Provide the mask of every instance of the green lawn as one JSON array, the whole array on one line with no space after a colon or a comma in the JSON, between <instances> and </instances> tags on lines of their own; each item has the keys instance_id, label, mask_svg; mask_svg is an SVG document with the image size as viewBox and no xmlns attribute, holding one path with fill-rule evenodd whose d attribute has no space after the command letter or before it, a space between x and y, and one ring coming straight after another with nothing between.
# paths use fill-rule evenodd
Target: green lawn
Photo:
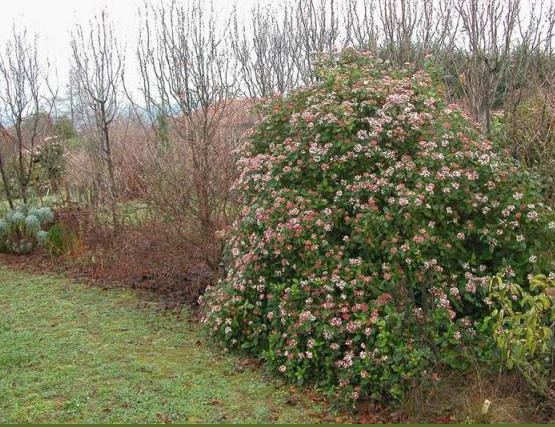
<instances>
[{"instance_id":1,"label":"green lawn","mask_svg":"<svg viewBox=\"0 0 555 427\"><path fill-rule=\"evenodd\" d=\"M91 422L98 423L121 422L131 423L152 422L295 422L320 422L325 411L306 397L291 396L288 388L278 384L249 368L241 369L240 360L225 356L205 342L197 324L188 321L185 313L179 321L176 314L162 311L156 303L143 300L131 291L119 290L105 290L47 276L32 276L0 267L0 422Z\"/></svg>"}]
</instances>

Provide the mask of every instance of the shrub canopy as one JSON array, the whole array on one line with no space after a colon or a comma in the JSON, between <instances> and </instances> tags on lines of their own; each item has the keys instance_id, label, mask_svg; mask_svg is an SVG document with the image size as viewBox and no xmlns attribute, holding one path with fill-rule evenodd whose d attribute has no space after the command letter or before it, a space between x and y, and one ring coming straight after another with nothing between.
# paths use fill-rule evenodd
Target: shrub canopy
<instances>
[{"instance_id":1,"label":"shrub canopy","mask_svg":"<svg viewBox=\"0 0 555 427\"><path fill-rule=\"evenodd\" d=\"M535 182L495 149L456 105L447 105L431 72L409 68L400 69L367 55L346 52L319 67L317 85L270 101L262 108L264 117L243 146L237 189L245 205L230 234L227 278L208 290L204 298L204 318L213 334L230 348L241 349L262 358L289 380L299 383L312 383L348 398L397 399L418 379L432 377L435 362L462 367L466 348L481 356L489 348L482 340L488 306L488 285L493 275L502 274L507 280L526 284L529 274L549 269L546 243L554 227L549 210L540 203Z\"/></svg>"}]
</instances>

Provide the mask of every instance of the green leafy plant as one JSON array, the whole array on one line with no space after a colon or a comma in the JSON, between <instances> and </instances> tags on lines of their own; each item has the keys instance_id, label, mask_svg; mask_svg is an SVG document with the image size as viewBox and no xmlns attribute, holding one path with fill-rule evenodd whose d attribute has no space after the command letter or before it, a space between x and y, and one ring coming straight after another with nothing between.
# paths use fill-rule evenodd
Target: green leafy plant
<instances>
[{"instance_id":1,"label":"green leafy plant","mask_svg":"<svg viewBox=\"0 0 555 427\"><path fill-rule=\"evenodd\" d=\"M0 219L0 248L4 251L19 254L26 254L32 252L37 245L43 245L47 243L48 239L48 233L44 230L54 221L54 216L51 209L47 207L37 208L31 208L26 205L23 205L7 213L4 218Z\"/></svg>"},{"instance_id":2,"label":"green leafy plant","mask_svg":"<svg viewBox=\"0 0 555 427\"><path fill-rule=\"evenodd\" d=\"M77 235L66 225L62 223L58 223L51 227L48 232L48 246L52 254L57 255L61 255L69 253L76 249L79 245L79 240Z\"/></svg>"},{"instance_id":3,"label":"green leafy plant","mask_svg":"<svg viewBox=\"0 0 555 427\"><path fill-rule=\"evenodd\" d=\"M50 191L57 192L60 187L62 179L67 169L66 153L64 141L57 138L53 138L41 147L36 157L37 167L36 178L34 184L35 189L40 194Z\"/></svg>"},{"instance_id":4,"label":"green leafy plant","mask_svg":"<svg viewBox=\"0 0 555 427\"><path fill-rule=\"evenodd\" d=\"M500 277L493 278L490 284L490 297L492 301L492 309L491 316L486 320L492 323L493 336L508 369L515 369L519 370L531 387L545 397L550 404L555 406L555 393L553 372L555 351L554 326L555 318L555 280L544 275L538 275L531 279L528 289L524 289L516 283L506 282Z\"/></svg>"},{"instance_id":5,"label":"green leafy plant","mask_svg":"<svg viewBox=\"0 0 555 427\"><path fill-rule=\"evenodd\" d=\"M501 272L528 287L528 274L550 270L550 250L555 227L552 211L540 202L539 187L530 175L522 172L507 155L499 154L458 106L446 104L433 70L427 72L410 67L399 68L368 55L347 51L324 62L318 69L318 84L269 101L261 110L262 119L241 150L240 173L235 190L244 209L229 234L226 280L208 289L203 301L204 319L213 335L228 347L259 356L286 379L299 384L313 383L345 399L400 400L415 382L437 378L434 366L443 365L463 369L469 366L469 353L487 357L495 349L490 333L480 326L489 312L488 287L491 278Z\"/></svg>"}]
</instances>

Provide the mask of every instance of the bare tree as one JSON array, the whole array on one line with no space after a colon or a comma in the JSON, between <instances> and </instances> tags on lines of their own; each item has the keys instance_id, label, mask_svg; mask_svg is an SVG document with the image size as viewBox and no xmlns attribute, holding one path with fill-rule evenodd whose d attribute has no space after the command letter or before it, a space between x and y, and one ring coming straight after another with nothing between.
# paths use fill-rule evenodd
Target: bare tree
<instances>
[{"instance_id":1,"label":"bare tree","mask_svg":"<svg viewBox=\"0 0 555 427\"><path fill-rule=\"evenodd\" d=\"M520 0L458 0L455 7L461 19L463 30L463 39L467 53L467 60L461 73L464 93L472 112L483 125L486 131L490 131L491 123L491 115L499 85L508 65L513 39L517 28L520 12Z\"/></svg>"},{"instance_id":2,"label":"bare tree","mask_svg":"<svg viewBox=\"0 0 555 427\"><path fill-rule=\"evenodd\" d=\"M421 63L428 54L442 55L455 49L456 38L458 26L458 20L453 8L453 0L447 0L439 2L418 0L383 0L373 7L377 8L380 32L382 36L377 49L380 55L401 65L407 62Z\"/></svg>"},{"instance_id":3,"label":"bare tree","mask_svg":"<svg viewBox=\"0 0 555 427\"><path fill-rule=\"evenodd\" d=\"M231 34L231 46L238 63L240 79L243 92L251 98L262 98L270 96L275 93L284 93L298 85L299 81L299 73L297 69L295 56L297 51L293 22L290 9L280 10L270 6L264 7L258 5L251 10L250 23L239 25L236 9L234 13L233 30Z\"/></svg>"},{"instance_id":4,"label":"bare tree","mask_svg":"<svg viewBox=\"0 0 555 427\"><path fill-rule=\"evenodd\" d=\"M378 48L380 31L375 13L377 9L377 0L347 0L345 8L344 22L345 34L345 44L360 50L377 52Z\"/></svg>"},{"instance_id":5,"label":"bare tree","mask_svg":"<svg viewBox=\"0 0 555 427\"><path fill-rule=\"evenodd\" d=\"M293 53L300 76L301 82L306 85L313 83L314 79L313 66L319 55L331 55L344 47L342 41L340 9L336 0L298 0L296 4L289 5L290 15L294 17L295 35L297 42L296 49Z\"/></svg>"},{"instance_id":6,"label":"bare tree","mask_svg":"<svg viewBox=\"0 0 555 427\"><path fill-rule=\"evenodd\" d=\"M227 21L218 26L212 4L206 8L200 0L196 0L184 5L175 1L156 7L146 4L142 12L143 20L137 52L141 82L140 91L143 97L144 111L160 142L161 123L168 123L170 147L161 151L157 145L153 146L152 166L156 178L151 184L157 189L149 194L168 217L185 240L204 251L206 261L215 266L220 252L214 245L214 233L223 226L230 205L228 200L233 170L228 163L233 161L231 153L238 136L230 119L239 110L244 109L243 102L235 99L237 92L232 56L226 41L229 26Z\"/></svg>"},{"instance_id":7,"label":"bare tree","mask_svg":"<svg viewBox=\"0 0 555 427\"><path fill-rule=\"evenodd\" d=\"M406 62L412 59L413 46L414 36L419 16L418 6L414 0L402 0L398 1L392 0L385 0L379 3L379 11L381 26L384 36L383 49L390 52L390 56L398 63Z\"/></svg>"},{"instance_id":8,"label":"bare tree","mask_svg":"<svg viewBox=\"0 0 555 427\"><path fill-rule=\"evenodd\" d=\"M111 127L120 110L121 104L121 81L124 64L124 57L116 38L112 24L108 20L107 14L104 9L89 25L86 31L79 24L72 34L71 46L72 52L72 80L82 116L85 122L87 135L98 161L98 178L100 189L104 191L108 197L115 233L119 230L120 222L117 204L118 197L116 184L112 149L113 145Z\"/></svg>"},{"instance_id":9,"label":"bare tree","mask_svg":"<svg viewBox=\"0 0 555 427\"><path fill-rule=\"evenodd\" d=\"M6 168L7 156L15 160L17 180L17 195L23 203L27 203L29 195L28 191L36 160L36 147L44 138L56 100L56 92L51 89L48 78L48 67L42 63L39 57L37 46L37 37L29 35L25 29L19 31L14 25L11 38L5 45L3 50L0 54L0 144L0 168L0 172L6 195L10 206L14 208L14 196L11 190Z\"/></svg>"},{"instance_id":10,"label":"bare tree","mask_svg":"<svg viewBox=\"0 0 555 427\"><path fill-rule=\"evenodd\" d=\"M419 0L349 0L342 2L331 0L289 0L278 7L257 5L251 11L250 19L241 25L235 12L233 30L231 35L233 52L240 67L240 79L246 94L251 97L265 97L277 92L282 93L296 87L314 83L314 66L319 57L331 55L348 47L368 51L399 64L407 62L421 62L426 55L432 53L445 53L455 48L459 20L453 6L454 0L435 2Z\"/></svg>"}]
</instances>

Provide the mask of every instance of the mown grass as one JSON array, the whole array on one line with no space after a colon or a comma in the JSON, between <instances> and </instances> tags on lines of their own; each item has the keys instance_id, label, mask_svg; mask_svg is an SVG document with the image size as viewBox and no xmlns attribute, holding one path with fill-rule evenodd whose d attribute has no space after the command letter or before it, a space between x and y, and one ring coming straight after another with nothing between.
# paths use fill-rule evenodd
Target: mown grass
<instances>
[{"instance_id":1,"label":"mown grass","mask_svg":"<svg viewBox=\"0 0 555 427\"><path fill-rule=\"evenodd\" d=\"M242 367L239 360L224 356L204 341L197 324L190 322L184 313L179 321L176 314L162 311L156 303L145 301L129 290L105 290L47 276L35 276L9 270L0 266L0 422L52 423L83 422L101 423L122 422L126 423L161 422L203 423L213 422L295 423L320 421L325 409L305 397L291 397L289 389L263 377L262 372Z\"/></svg>"}]
</instances>

